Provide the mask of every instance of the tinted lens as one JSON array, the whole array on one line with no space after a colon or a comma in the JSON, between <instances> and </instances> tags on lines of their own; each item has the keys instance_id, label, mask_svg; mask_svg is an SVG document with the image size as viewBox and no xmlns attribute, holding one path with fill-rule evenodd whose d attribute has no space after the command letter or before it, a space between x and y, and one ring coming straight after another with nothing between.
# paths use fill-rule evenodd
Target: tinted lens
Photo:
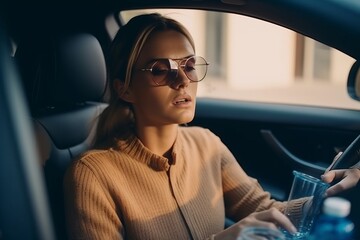
<instances>
[{"instance_id":1,"label":"tinted lens","mask_svg":"<svg viewBox=\"0 0 360 240\"><path fill-rule=\"evenodd\" d=\"M207 68L208 64L204 58L197 56L192 57L188 58L182 66L185 73L190 80L193 81L197 82L203 80L205 77L207 72Z\"/></svg>"},{"instance_id":2,"label":"tinted lens","mask_svg":"<svg viewBox=\"0 0 360 240\"><path fill-rule=\"evenodd\" d=\"M154 82L158 85L166 85L173 81L177 79L178 73L178 63L171 59L160 59L155 62L151 67L151 71L153 75ZM207 68L208 64L204 58L198 56L194 56L189 58L182 61L180 65L182 69L190 81L197 82L202 81L205 77L207 72Z\"/></svg>"},{"instance_id":3,"label":"tinted lens","mask_svg":"<svg viewBox=\"0 0 360 240\"><path fill-rule=\"evenodd\" d=\"M166 59L162 59L157 61L153 64L151 69L152 69L153 78L156 84L159 85L165 85L167 84L167 80L170 76L170 78L178 76L177 75L177 65L175 70L171 64L170 60Z\"/></svg>"}]
</instances>

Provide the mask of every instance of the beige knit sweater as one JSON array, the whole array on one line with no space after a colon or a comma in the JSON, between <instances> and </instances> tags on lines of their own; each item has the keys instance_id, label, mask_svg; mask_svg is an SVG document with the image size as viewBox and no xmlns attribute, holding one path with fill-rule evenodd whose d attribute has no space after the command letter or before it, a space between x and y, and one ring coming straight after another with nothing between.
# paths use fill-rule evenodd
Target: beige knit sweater
<instances>
[{"instance_id":1,"label":"beige knit sweater","mask_svg":"<svg viewBox=\"0 0 360 240\"><path fill-rule=\"evenodd\" d=\"M64 184L67 220L70 239L97 239L101 240L120 239L141 240L160 239L204 239L224 229L225 215L238 221L253 212L267 209L273 207L283 210L284 204L270 199L269 193L263 191L256 180L248 176L239 165L234 157L220 139L207 129L196 127L179 127L178 135L173 148L173 162L170 166L167 158L153 154L135 136L125 141L119 141L116 147L106 150L91 150L83 155L71 165L66 174Z\"/></svg>"}]
</instances>

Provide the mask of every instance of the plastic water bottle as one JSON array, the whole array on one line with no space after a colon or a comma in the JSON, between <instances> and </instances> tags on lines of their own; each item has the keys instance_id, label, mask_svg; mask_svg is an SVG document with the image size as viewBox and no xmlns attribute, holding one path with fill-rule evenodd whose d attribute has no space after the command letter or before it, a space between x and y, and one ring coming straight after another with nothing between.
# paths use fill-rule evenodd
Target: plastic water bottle
<instances>
[{"instance_id":1,"label":"plastic water bottle","mask_svg":"<svg viewBox=\"0 0 360 240\"><path fill-rule=\"evenodd\" d=\"M350 212L351 207L351 203L347 200L343 198L337 197L330 197L324 200L323 207L323 212L315 223L310 239L323 240L351 240L353 236L354 225L352 221L347 218Z\"/></svg>"}]
</instances>

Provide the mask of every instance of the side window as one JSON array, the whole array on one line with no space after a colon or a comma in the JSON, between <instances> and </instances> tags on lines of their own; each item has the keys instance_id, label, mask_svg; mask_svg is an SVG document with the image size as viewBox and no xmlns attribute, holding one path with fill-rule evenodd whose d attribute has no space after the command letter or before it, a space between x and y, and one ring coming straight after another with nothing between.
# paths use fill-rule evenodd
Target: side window
<instances>
[{"instance_id":1,"label":"side window","mask_svg":"<svg viewBox=\"0 0 360 240\"><path fill-rule=\"evenodd\" d=\"M261 102L317 106L353 109L360 109L359 104L350 98L346 90L347 75L355 60L342 52L290 30L264 21L240 15L196 10L166 9L155 9L151 10L137 10L120 12L119 18L125 22L135 15L147 12L160 12L183 23L193 35L195 41L197 54L206 58L210 64L208 74L205 80L199 84L198 97L206 97Z\"/></svg>"}]
</instances>

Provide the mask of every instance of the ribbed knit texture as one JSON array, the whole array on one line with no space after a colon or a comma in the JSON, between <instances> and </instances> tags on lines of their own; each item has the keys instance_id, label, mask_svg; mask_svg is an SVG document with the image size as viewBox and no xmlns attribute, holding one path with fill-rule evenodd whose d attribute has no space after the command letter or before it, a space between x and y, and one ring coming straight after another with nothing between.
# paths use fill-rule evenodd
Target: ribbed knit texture
<instances>
[{"instance_id":1,"label":"ribbed knit texture","mask_svg":"<svg viewBox=\"0 0 360 240\"><path fill-rule=\"evenodd\" d=\"M263 191L256 180L247 176L225 145L209 130L197 127L179 127L178 135L173 148L173 162L171 166L166 158L153 154L135 136L125 141L119 141L117 147L106 150L91 150L83 155L71 165L66 174L64 183L66 208L69 235L71 239L97 239L101 240L120 239L140 240L161 239L205 239L224 229L225 214L238 221L253 212L275 207L283 211L285 204L271 200L269 193Z\"/></svg>"}]
</instances>

